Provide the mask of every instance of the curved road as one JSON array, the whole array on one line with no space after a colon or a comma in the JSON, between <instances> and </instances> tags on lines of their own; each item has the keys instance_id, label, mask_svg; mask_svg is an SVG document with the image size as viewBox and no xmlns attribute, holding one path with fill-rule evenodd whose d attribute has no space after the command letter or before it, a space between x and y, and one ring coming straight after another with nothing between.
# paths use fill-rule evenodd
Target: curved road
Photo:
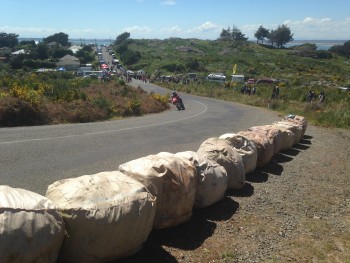
<instances>
[{"instance_id":1,"label":"curved road","mask_svg":"<svg viewBox=\"0 0 350 263\"><path fill-rule=\"evenodd\" d=\"M201 143L208 138L217 136L229 132L237 132L248 128L254 125L268 124L278 119L277 114L266 110L222 101L185 94L181 94L186 107L186 111L178 111L174 109L161 113L113 121L82 124L72 124L11 128L0 128L0 184L23 188L45 195L48 185L57 180L111 170L117 170L119 165L130 160L163 151L174 152L190 150L196 151ZM170 92L154 85L133 80L133 86L141 85L145 90L163 93Z\"/></svg>"}]
</instances>

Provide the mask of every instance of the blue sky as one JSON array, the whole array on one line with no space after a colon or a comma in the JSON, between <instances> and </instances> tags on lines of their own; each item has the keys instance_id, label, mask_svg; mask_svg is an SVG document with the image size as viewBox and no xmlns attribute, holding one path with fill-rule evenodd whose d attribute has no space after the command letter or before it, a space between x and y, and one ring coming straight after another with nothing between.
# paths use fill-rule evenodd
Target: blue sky
<instances>
[{"instance_id":1,"label":"blue sky","mask_svg":"<svg viewBox=\"0 0 350 263\"><path fill-rule=\"evenodd\" d=\"M285 24L290 28L295 40L350 40L350 0L335 0L331 1L321 0L0 0L1 13L0 20L0 32L15 33L22 37L31 37L40 38L61 32L68 34L69 38L112 39L124 32L131 32L131 38L157 38L162 39L172 37L210 39L217 39L222 29L235 26L250 39L254 41L254 34L260 25L268 29L275 29L280 25Z\"/></svg>"}]
</instances>

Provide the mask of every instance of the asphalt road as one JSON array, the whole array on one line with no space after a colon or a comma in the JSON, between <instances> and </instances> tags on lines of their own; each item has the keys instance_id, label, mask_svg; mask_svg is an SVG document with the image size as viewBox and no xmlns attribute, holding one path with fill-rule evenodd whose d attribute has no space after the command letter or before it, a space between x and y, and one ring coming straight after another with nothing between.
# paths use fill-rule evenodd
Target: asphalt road
<instances>
[{"instance_id":1,"label":"asphalt road","mask_svg":"<svg viewBox=\"0 0 350 263\"><path fill-rule=\"evenodd\" d=\"M266 110L212 99L181 94L186 107L186 111L178 111L174 108L163 113L112 121L95 123L24 127L14 128L0 128L0 184L24 188L45 195L48 185L60 179L75 177L83 175L118 169L119 164L141 157L163 151L174 152L191 150L196 151L202 142L208 138L217 136L229 132L238 132L254 125L267 124L278 119L277 115ZM157 86L134 81L133 85L141 85L145 90L163 93L170 92Z\"/></svg>"}]
</instances>

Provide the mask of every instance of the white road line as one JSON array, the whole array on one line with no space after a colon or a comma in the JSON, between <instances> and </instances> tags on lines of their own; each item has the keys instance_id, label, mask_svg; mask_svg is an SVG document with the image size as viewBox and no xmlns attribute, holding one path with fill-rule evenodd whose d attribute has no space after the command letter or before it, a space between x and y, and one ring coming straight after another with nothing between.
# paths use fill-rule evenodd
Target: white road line
<instances>
[{"instance_id":1,"label":"white road line","mask_svg":"<svg viewBox=\"0 0 350 263\"><path fill-rule=\"evenodd\" d=\"M207 110L207 106L201 102L193 100L197 103L200 104L205 108L202 111L194 115L174 120L169 120L169 121L152 124L139 126L131 127L127 128L117 129L102 131L88 133L78 134L69 135L63 136L49 137L33 139L19 140L14 141L0 142L0 145L11 144L29 142L41 141L59 139L78 137L82 136L86 136L102 134L113 133L117 132L144 128L158 126L166 124L173 123L184 120L194 118L205 113Z\"/></svg>"}]
</instances>

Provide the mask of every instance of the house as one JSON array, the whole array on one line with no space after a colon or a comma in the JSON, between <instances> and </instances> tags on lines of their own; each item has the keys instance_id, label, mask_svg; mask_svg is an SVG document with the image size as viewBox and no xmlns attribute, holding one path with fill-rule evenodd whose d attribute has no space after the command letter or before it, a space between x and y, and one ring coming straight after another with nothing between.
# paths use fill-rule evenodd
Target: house
<instances>
[{"instance_id":1,"label":"house","mask_svg":"<svg viewBox=\"0 0 350 263\"><path fill-rule=\"evenodd\" d=\"M78 45L74 45L68 48L74 53L72 54L74 54L78 52L78 51L82 49L82 47Z\"/></svg>"},{"instance_id":2,"label":"house","mask_svg":"<svg viewBox=\"0 0 350 263\"><path fill-rule=\"evenodd\" d=\"M77 70L80 66L80 62L78 58L68 54L61 58L60 58L58 63L56 63L57 65L57 67L62 67L66 69L67 70Z\"/></svg>"},{"instance_id":3,"label":"house","mask_svg":"<svg viewBox=\"0 0 350 263\"><path fill-rule=\"evenodd\" d=\"M22 49L18 50L14 52L11 53L11 55L15 56L23 54L28 54L31 52L28 50L27 50Z\"/></svg>"}]
</instances>

